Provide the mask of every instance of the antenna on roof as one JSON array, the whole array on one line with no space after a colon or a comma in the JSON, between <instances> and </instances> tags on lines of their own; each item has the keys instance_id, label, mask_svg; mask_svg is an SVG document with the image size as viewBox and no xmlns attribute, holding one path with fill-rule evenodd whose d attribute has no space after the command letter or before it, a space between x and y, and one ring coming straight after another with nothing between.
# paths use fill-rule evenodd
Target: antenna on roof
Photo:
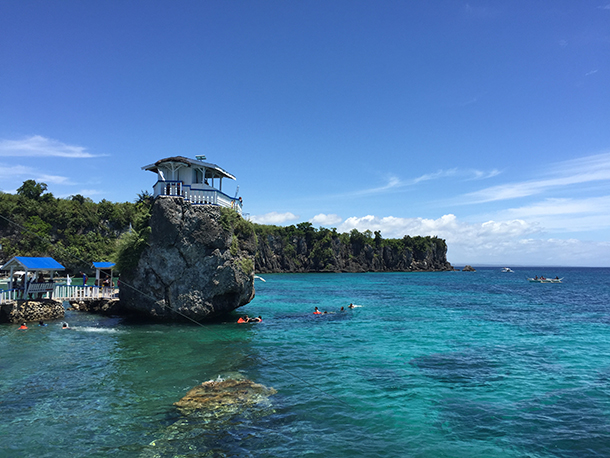
<instances>
[{"instance_id":1,"label":"antenna on roof","mask_svg":"<svg viewBox=\"0 0 610 458\"><path fill-rule=\"evenodd\" d=\"M235 196L234 198L238 198L237 197L239 190L239 184L236 189Z\"/></svg>"},{"instance_id":2,"label":"antenna on roof","mask_svg":"<svg viewBox=\"0 0 610 458\"><path fill-rule=\"evenodd\" d=\"M196 155L195 158L200 161L206 160L206 156L204 155Z\"/></svg>"}]
</instances>

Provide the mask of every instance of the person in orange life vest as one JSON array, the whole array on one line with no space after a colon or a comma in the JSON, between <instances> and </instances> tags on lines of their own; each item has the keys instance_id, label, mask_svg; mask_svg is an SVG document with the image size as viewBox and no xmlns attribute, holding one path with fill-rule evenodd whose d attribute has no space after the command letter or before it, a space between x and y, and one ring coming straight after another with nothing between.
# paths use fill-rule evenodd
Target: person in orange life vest
<instances>
[{"instance_id":1,"label":"person in orange life vest","mask_svg":"<svg viewBox=\"0 0 610 458\"><path fill-rule=\"evenodd\" d=\"M237 322L238 323L247 323L249 322L249 318L246 314L246 316L242 318L242 317L239 318Z\"/></svg>"},{"instance_id":2,"label":"person in orange life vest","mask_svg":"<svg viewBox=\"0 0 610 458\"><path fill-rule=\"evenodd\" d=\"M315 307L315 309L313 313L314 314L321 314L323 313L319 311L318 307Z\"/></svg>"},{"instance_id":3,"label":"person in orange life vest","mask_svg":"<svg viewBox=\"0 0 610 458\"><path fill-rule=\"evenodd\" d=\"M20 327L19 329L21 330L25 330L28 329L26 325L26 323L23 323Z\"/></svg>"}]
</instances>

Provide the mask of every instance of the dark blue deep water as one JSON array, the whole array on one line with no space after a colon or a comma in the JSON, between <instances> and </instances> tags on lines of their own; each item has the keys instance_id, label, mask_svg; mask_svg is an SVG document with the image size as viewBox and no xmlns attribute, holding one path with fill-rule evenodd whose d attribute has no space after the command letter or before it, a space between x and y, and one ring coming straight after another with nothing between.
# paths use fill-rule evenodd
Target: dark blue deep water
<instances>
[{"instance_id":1,"label":"dark blue deep water","mask_svg":"<svg viewBox=\"0 0 610 458\"><path fill-rule=\"evenodd\" d=\"M69 311L65 318L74 330L63 331L59 322L21 332L16 325L0 324L0 457L197 457L610 457L610 269L560 268L524 268L508 274L491 267L473 272L366 274L264 274L265 282L256 281L257 298L238 313L263 316L263 323L247 326L229 322L205 325L145 324ZM173 406L192 386L220 377L243 376L278 391L264 403L229 416L183 417ZM532 284L524 278L540 274L564 277L563 284ZM315 306L332 314L313 316ZM351 302L359 307L339 313Z\"/></svg>"}]
</instances>

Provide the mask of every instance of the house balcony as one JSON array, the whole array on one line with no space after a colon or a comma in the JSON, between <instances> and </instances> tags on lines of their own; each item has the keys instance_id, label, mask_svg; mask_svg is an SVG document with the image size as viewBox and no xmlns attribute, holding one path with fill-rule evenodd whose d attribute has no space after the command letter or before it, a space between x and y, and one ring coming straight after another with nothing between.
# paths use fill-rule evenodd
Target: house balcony
<instances>
[{"instance_id":1,"label":"house balcony","mask_svg":"<svg viewBox=\"0 0 610 458\"><path fill-rule=\"evenodd\" d=\"M202 184L190 185L186 185L181 181L157 181L153 188L154 192L154 197L180 197L194 205L211 205L235 209L241 216L243 203L239 198L233 198L222 192L216 189Z\"/></svg>"}]
</instances>

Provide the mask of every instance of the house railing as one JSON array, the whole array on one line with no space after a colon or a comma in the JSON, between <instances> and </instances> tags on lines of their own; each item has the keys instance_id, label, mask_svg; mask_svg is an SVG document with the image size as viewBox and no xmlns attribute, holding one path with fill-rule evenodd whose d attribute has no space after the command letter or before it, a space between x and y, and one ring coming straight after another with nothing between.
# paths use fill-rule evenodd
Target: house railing
<instances>
[{"instance_id":1,"label":"house railing","mask_svg":"<svg viewBox=\"0 0 610 458\"><path fill-rule=\"evenodd\" d=\"M205 189L195 189L190 185L186 185L180 181L158 181L153 188L155 197L159 196L180 197L193 204L198 205L215 205L234 209L241 215L243 205L241 200L237 198L233 198L222 192L213 188Z\"/></svg>"}]
</instances>

